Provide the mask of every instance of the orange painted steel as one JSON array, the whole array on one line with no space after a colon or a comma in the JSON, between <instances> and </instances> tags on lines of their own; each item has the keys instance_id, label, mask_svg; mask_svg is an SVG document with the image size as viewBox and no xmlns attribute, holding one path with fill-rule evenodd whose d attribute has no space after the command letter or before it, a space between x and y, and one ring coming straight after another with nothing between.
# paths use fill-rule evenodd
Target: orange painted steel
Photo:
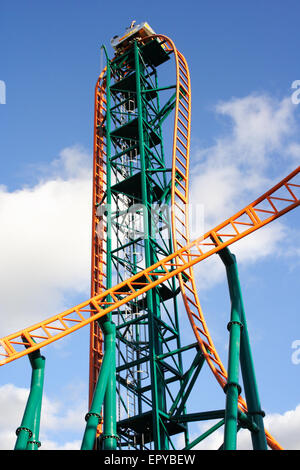
<instances>
[{"instance_id":1,"label":"orange painted steel","mask_svg":"<svg viewBox=\"0 0 300 470\"><path fill-rule=\"evenodd\" d=\"M101 74L97 83L95 97L95 115L93 209L92 277L91 298L72 308L23 330L0 339L2 359L0 365L11 362L76 331L87 324L91 324L91 348L90 373L92 378L90 393L95 383L102 359L102 339L101 332L95 321L174 276L178 278L185 305L195 336L208 364L222 388L226 385L227 373L212 342L201 308L197 292L192 266L215 253L250 234L300 205L300 200L296 193L296 188L300 188L299 182L294 182L300 171L300 166L265 194L236 214L194 241L189 243L188 212L188 181L190 133L191 93L188 67L184 56L177 51L172 41L164 36L158 35L164 47L175 54L177 78L177 96L174 125L172 184L172 226L174 253L134 276L105 291L104 279L106 270L105 257L105 237L99 237L99 218L96 213L96 208L101 202L105 193L105 137L95 131L105 117L105 69ZM266 432L267 442L272 449L282 448L270 434ZM242 411L247 411L246 402L239 396L239 406ZM179 241L179 237L184 239L183 244ZM114 302L105 300L110 297Z\"/></svg>"},{"instance_id":2,"label":"orange painted steel","mask_svg":"<svg viewBox=\"0 0 300 470\"><path fill-rule=\"evenodd\" d=\"M113 311L156 286L181 273L188 279L190 278L189 269L197 263L264 226L300 205L300 199L295 192L300 186L296 179L300 172L300 166L289 175L265 194L224 222L179 250L130 278L74 307L41 322L0 339L0 344L2 348L0 365L6 364L45 346L73 332ZM210 351L209 343L201 338L201 328L194 324L193 329L199 343L206 354L206 358L216 363L215 356ZM274 449L282 449L271 435L266 432L267 440L270 447ZM244 403L240 401L240 405L246 410ZM221 241L222 237L227 237L226 241ZM233 233L227 233L229 227ZM221 367L218 362L214 367ZM284 206L278 208L279 203ZM106 300L112 298L113 302ZM199 323L203 320L199 317Z\"/></svg>"},{"instance_id":3,"label":"orange painted steel","mask_svg":"<svg viewBox=\"0 0 300 470\"><path fill-rule=\"evenodd\" d=\"M2 348L0 365L6 364L45 346L73 332L113 311L156 286L181 273L189 279L189 268L235 242L254 232L292 210L300 205L300 199L293 188L300 188L299 182L294 181L300 172L300 166L289 175L265 194L228 219L197 239L165 258L128 279L93 297L65 311L36 324L0 339L0 344ZM281 190L285 190L285 197L279 194ZM284 205L280 209L278 206L279 200ZM228 227L235 233L228 234ZM226 236L226 242L219 239ZM107 301L110 295L113 301ZM199 337L199 330L194 333ZM268 209L263 206L266 202ZM264 214L263 218L258 214Z\"/></svg>"},{"instance_id":4,"label":"orange painted steel","mask_svg":"<svg viewBox=\"0 0 300 470\"><path fill-rule=\"evenodd\" d=\"M172 179L171 204L172 224L172 235L174 250L176 251L190 242L189 227L189 161L191 114L191 89L189 69L185 58L174 46L177 80L176 93L177 97L176 101L173 146ZM192 266L184 272L185 276L181 273L177 275L185 307L193 330L200 348L214 375L223 389L227 382L227 372L218 354L208 330L198 296L193 268ZM282 448L266 430L266 438L270 447L274 449ZM247 406L243 398L238 396L238 406L241 411L246 412ZM216 230L211 232L213 243L217 242L219 235ZM258 219L249 209L247 213L252 223ZM230 222L235 234L239 232L235 226L240 222ZM273 210L277 210L269 198L268 199ZM288 190L294 199L294 194L287 185ZM222 232L222 237L231 236ZM183 244L179 241L183 239Z\"/></svg>"},{"instance_id":5,"label":"orange painted steel","mask_svg":"<svg viewBox=\"0 0 300 470\"><path fill-rule=\"evenodd\" d=\"M105 197L106 181L106 145L104 133L98 131L105 121L106 111L106 67L101 73L95 87L94 118L94 138L93 161L93 185L92 208L92 239L91 262L91 297L93 297L106 289L105 281L106 265L105 255L106 251L105 229L101 218L97 212L97 208L101 203ZM101 330L97 322L90 323L90 342L89 365L89 406L91 405L95 388L102 362L103 356L103 339ZM97 435L101 434L102 426L102 419L97 428Z\"/></svg>"}]
</instances>

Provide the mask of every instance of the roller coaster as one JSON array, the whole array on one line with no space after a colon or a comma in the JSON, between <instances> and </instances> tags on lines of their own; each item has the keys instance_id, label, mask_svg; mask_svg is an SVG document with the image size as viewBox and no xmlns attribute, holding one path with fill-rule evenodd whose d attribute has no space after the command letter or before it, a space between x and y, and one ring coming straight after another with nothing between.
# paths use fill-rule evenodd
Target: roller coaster
<instances>
[{"instance_id":1,"label":"roller coaster","mask_svg":"<svg viewBox=\"0 0 300 470\"><path fill-rule=\"evenodd\" d=\"M89 372L89 409L85 417L86 424L81 450L176 450L176 437L183 436L184 450L196 449L198 444L222 427L224 431L223 450L237 449L237 433L242 427L250 432L253 449L283 449L265 428L256 379L235 255L230 252L229 246L263 227L299 206L300 167L254 201L226 220L194 240L190 241L189 218L189 172L191 121L191 85L187 61L170 38L154 32L146 22L136 26L133 22L123 37L113 37L114 56L110 60L106 47L101 46L107 61L95 87L93 176L91 297L66 311L0 339L0 366L28 355L32 368L31 388L21 424L17 431L15 450L37 450L40 446L39 435L45 360L39 350L89 324L90 331ZM227 371L213 343L200 303L193 266L213 255L218 255L226 270L231 306ZM197 379L205 363L224 392L224 409L189 412L190 393L197 388ZM182 344L179 308L184 308L190 324L191 344ZM218 421L191 442L189 434L190 422ZM243 389L240 383L239 370L241 370Z\"/></svg>"}]
</instances>

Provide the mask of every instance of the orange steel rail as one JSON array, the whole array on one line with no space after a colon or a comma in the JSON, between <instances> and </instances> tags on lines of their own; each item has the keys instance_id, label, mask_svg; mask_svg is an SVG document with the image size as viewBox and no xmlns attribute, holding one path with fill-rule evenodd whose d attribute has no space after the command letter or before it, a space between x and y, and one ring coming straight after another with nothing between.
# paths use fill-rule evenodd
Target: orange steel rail
<instances>
[{"instance_id":1,"label":"orange steel rail","mask_svg":"<svg viewBox=\"0 0 300 470\"><path fill-rule=\"evenodd\" d=\"M6 364L45 346L73 332L113 311L156 286L181 273L188 279L190 278L189 269L197 263L264 226L300 205L300 199L296 194L296 190L300 188L299 180L300 166L279 183L259 198L231 217L191 243L123 282L81 303L74 307L41 322L0 339L1 350L0 355L3 359L0 361L0 365ZM216 369L219 382L224 386L226 379L226 373L216 359L215 352L211 350L211 345L207 328L203 319L191 310L191 323L199 345L211 367ZM281 449L280 445L266 431L267 441L270 447L274 449ZM245 411L247 406L241 399L239 405ZM112 298L113 302L106 299Z\"/></svg>"},{"instance_id":2,"label":"orange steel rail","mask_svg":"<svg viewBox=\"0 0 300 470\"><path fill-rule=\"evenodd\" d=\"M189 161L191 114L191 89L189 69L185 58L172 44L175 55L177 83L176 90L177 95L175 112L173 146L172 179L171 204L172 228L172 235L174 250L178 250L190 242L189 229L189 214L188 210L189 200ZM183 273L178 273L177 277L186 310L194 333L201 350L214 375L222 388L227 384L227 372L218 354L208 330L198 296L195 278L192 265ZM246 213L250 221L241 225L254 224L259 220L256 213L249 208ZM281 449L281 447L269 433L265 431L268 444L274 449ZM211 241L206 246L215 246L220 235L217 230L211 232ZM228 228L238 235L239 231L237 227L241 222L236 219L228 224ZM243 398L238 396L238 406L241 411L246 412L247 406ZM291 202L297 199L288 184L286 188L292 197ZM270 197L266 196L268 202L274 211L277 211ZM231 237L235 235L222 233L222 237ZM180 265L181 256L176 259ZM260 212L262 210L256 207L256 211Z\"/></svg>"},{"instance_id":3,"label":"orange steel rail","mask_svg":"<svg viewBox=\"0 0 300 470\"><path fill-rule=\"evenodd\" d=\"M192 242L137 274L105 291L61 313L55 315L34 325L23 329L0 339L1 350L0 355L3 359L0 362L1 366L28 354L49 344L73 332L118 308L156 286L181 273L189 279L189 268L197 263L264 226L300 205L300 199L295 193L295 188L300 188L300 182L295 181L300 172L300 166L266 193L225 221ZM209 346L199 339L200 344L206 350L206 354L210 354ZM195 337L200 338L199 330L195 328ZM109 295L114 301L108 301ZM284 207L278 208L280 202ZM284 196L279 193L284 190ZM219 239L227 237L225 241ZM267 208L263 206L267 202Z\"/></svg>"},{"instance_id":4,"label":"orange steel rail","mask_svg":"<svg viewBox=\"0 0 300 470\"><path fill-rule=\"evenodd\" d=\"M105 229L96 213L96 206L101 203L105 193L106 168L105 161L105 137L96 131L105 118L106 108L106 83L105 78L106 68L102 72L97 83L95 96L94 139L93 205L92 228L93 232L92 249L92 282L90 299L74 307L37 324L1 339L0 365L6 364L67 335L90 323L90 400L96 382L102 359L102 336L96 320L172 277L177 276L188 316L198 343L209 365L221 387L226 385L227 373L218 355L208 331L198 297L192 266L265 225L298 206L300 202L295 192L300 186L295 180L300 171L299 167L269 191L235 215L190 244L189 240L188 211L189 152L190 138L191 94L189 71L185 58L175 47L173 42L165 36L155 35L169 52L174 52L176 67L176 89L177 95L174 124L172 182L171 202L172 208L172 229L174 253L129 279L106 291L104 281L106 269L105 254ZM266 432L267 442L272 449L282 448L270 434ZM243 399L239 396L239 408L245 412L247 407ZM115 302L107 302L109 294ZM103 229L102 236L99 236L99 227Z\"/></svg>"},{"instance_id":5,"label":"orange steel rail","mask_svg":"<svg viewBox=\"0 0 300 470\"><path fill-rule=\"evenodd\" d=\"M174 124L172 162L171 218L173 243L175 252L190 242L189 229L189 214L188 210L189 198L189 162L191 119L191 87L189 69L186 59L176 48L173 42L165 36L157 35L160 40L164 41L163 45L168 50L174 52L176 68L176 102ZM218 354L208 330L198 296L195 278L192 266L188 270L188 276L178 273L177 277L186 310L196 338L204 356L218 382L223 388L227 381L227 372ZM282 448L267 431L266 433L267 441L270 446L277 449ZM247 409L245 401L239 396L239 408L246 413Z\"/></svg>"},{"instance_id":6,"label":"orange steel rail","mask_svg":"<svg viewBox=\"0 0 300 470\"><path fill-rule=\"evenodd\" d=\"M106 289L106 284L105 280L106 274L106 242L104 222L100 218L97 212L97 208L105 196L106 182L106 148L105 135L97 130L103 124L106 114L106 67L100 75L95 88L94 119L94 138L93 161L93 188L92 211L92 237L91 270L91 298L99 294ZM94 389L96 385L103 356L103 340L101 330L97 322L92 322L90 326L90 347L89 370L89 404L92 401Z\"/></svg>"}]
</instances>

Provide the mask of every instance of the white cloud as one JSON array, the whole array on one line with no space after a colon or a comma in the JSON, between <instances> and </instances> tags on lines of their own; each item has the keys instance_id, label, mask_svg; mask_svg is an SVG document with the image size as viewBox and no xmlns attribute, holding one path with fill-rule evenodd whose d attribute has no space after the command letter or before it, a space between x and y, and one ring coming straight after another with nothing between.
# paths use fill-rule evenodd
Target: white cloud
<instances>
[{"instance_id":1,"label":"white cloud","mask_svg":"<svg viewBox=\"0 0 300 470\"><path fill-rule=\"evenodd\" d=\"M47 432L52 431L83 430L85 422L84 418L87 411L86 404L84 400L75 401L71 400L72 406L69 408L67 404L57 400L50 400L45 397L43 399L43 411L41 419L41 429L43 434L47 436Z\"/></svg>"},{"instance_id":2,"label":"white cloud","mask_svg":"<svg viewBox=\"0 0 300 470\"><path fill-rule=\"evenodd\" d=\"M294 142L290 144L287 150L289 156L290 156L295 160L295 164L297 164L298 166L300 159L300 144Z\"/></svg>"},{"instance_id":3,"label":"white cloud","mask_svg":"<svg viewBox=\"0 0 300 470\"><path fill-rule=\"evenodd\" d=\"M265 95L250 95L240 99L236 98L229 101L218 104L215 110L220 114L227 116L232 119L232 135L226 139L227 147L232 150L233 154L228 154L227 159L238 158L238 162L245 163L247 167L253 167L256 171L269 165L268 156L271 152L284 150L285 138L292 136L295 131L294 107L289 97L285 98L280 101L272 97Z\"/></svg>"},{"instance_id":4,"label":"white cloud","mask_svg":"<svg viewBox=\"0 0 300 470\"><path fill-rule=\"evenodd\" d=\"M86 412L85 403L82 401L70 401L69 406L58 401L52 402L44 394L43 398L41 418L40 439L42 443L41 449L49 450L54 449L60 450L61 449L80 449L81 441L77 440L68 442L58 443L51 439L51 431L56 431L56 434L66 430L66 437L70 431L83 435L85 424L84 416ZM0 405L0 449L5 450L9 450L14 448L16 440L15 430L20 426L28 396L29 390L25 388L19 388L12 384L7 384L0 387L1 402Z\"/></svg>"},{"instance_id":5,"label":"white cloud","mask_svg":"<svg viewBox=\"0 0 300 470\"><path fill-rule=\"evenodd\" d=\"M64 149L50 167L50 176L43 175L40 182L31 188L26 187L10 193L4 187L0 187L0 215L2 222L0 251L1 257L0 307L1 311L0 324L2 336L48 317L71 305L66 305L65 294L84 293L88 295L90 279L91 209L91 172L90 167L91 157L82 149L76 146Z\"/></svg>"},{"instance_id":6,"label":"white cloud","mask_svg":"<svg viewBox=\"0 0 300 470\"><path fill-rule=\"evenodd\" d=\"M282 446L284 449L291 450L300 450L300 404L293 410L289 410L282 414L277 413L268 415L265 419L265 426Z\"/></svg>"},{"instance_id":7,"label":"white cloud","mask_svg":"<svg viewBox=\"0 0 300 470\"><path fill-rule=\"evenodd\" d=\"M196 150L191 157L192 161L190 201L191 207L191 238L195 238L225 220L261 195L294 169L300 146L297 140L295 109L289 98L277 100L264 95L252 95L242 98L236 98L216 106L215 112L230 120L230 129L226 128L226 135L218 136L212 146ZM238 257L239 263L249 263L280 252L280 245L287 233L287 229L283 218L232 245L231 249ZM216 257L209 261L209 272L200 266L195 267L201 288L211 287L222 278L223 265ZM202 217L197 217L197 208L202 206L204 215L204 228Z\"/></svg>"},{"instance_id":8,"label":"white cloud","mask_svg":"<svg viewBox=\"0 0 300 470\"><path fill-rule=\"evenodd\" d=\"M54 441L50 440L45 440L42 445L41 450L57 450L55 451L62 450L68 451L73 450L80 450L81 446L81 440L78 440L67 442L61 445Z\"/></svg>"},{"instance_id":9,"label":"white cloud","mask_svg":"<svg viewBox=\"0 0 300 470\"><path fill-rule=\"evenodd\" d=\"M264 420L264 424L265 428L285 450L300 450L300 404L294 409L281 414L277 413L267 415ZM222 426L208 437L194 447L193 450L218 450L224 441L224 426ZM237 450L250 450L253 448L251 438L251 433L245 429L241 429L237 435ZM203 423L198 423L196 427L190 435L190 442L191 442L218 422L216 420ZM178 448L184 448L184 441L182 435L178 440Z\"/></svg>"},{"instance_id":10,"label":"white cloud","mask_svg":"<svg viewBox=\"0 0 300 470\"><path fill-rule=\"evenodd\" d=\"M282 414L278 413L273 413L266 416L264 420L264 426L281 446L286 450L300 450L300 404L295 409L286 411ZM242 430L239 434L239 439L238 441L240 449L247 449L251 448L251 442L248 431Z\"/></svg>"},{"instance_id":11,"label":"white cloud","mask_svg":"<svg viewBox=\"0 0 300 470\"><path fill-rule=\"evenodd\" d=\"M278 221L273 223L273 226L266 226L258 232L255 232L229 247L231 252L236 255L238 264L238 266L250 265L271 255L278 256L281 254L280 243L283 239L287 231L286 227L280 222ZM225 279L226 273L224 265L219 256L213 256L193 267L197 278L197 284L199 292L204 291L213 287L218 283Z\"/></svg>"},{"instance_id":12,"label":"white cloud","mask_svg":"<svg viewBox=\"0 0 300 470\"><path fill-rule=\"evenodd\" d=\"M88 293L90 280L91 208L91 157L81 147L64 148L58 157L41 174L40 181L32 187L24 187L11 193L4 187L0 186L0 215L2 222L0 252L1 256L0 301L1 315L0 319L1 336L22 328L69 307L66 298L70 293ZM218 138L212 146L199 150L192 155L191 190L192 239L231 215L273 184L274 180L270 181L270 171L275 165L274 153L287 149L286 155L281 160L281 172L295 161L300 145L294 138L295 128L294 107L289 99L275 100L263 95L259 96L251 95L241 99L236 98L216 105L216 113L230 120L230 132ZM236 248L242 262L252 261L275 250L284 235L284 223L254 233L255 243L248 239L239 243ZM221 267L212 268L212 279L218 279ZM204 228L202 216L197 217L197 207L204 206Z\"/></svg>"},{"instance_id":13,"label":"white cloud","mask_svg":"<svg viewBox=\"0 0 300 470\"><path fill-rule=\"evenodd\" d=\"M80 147L65 148L48 168L44 170L38 183L32 187L25 187L10 193L4 186L0 186L1 243L0 324L2 336L41 320L70 306L67 302L67 295L88 293L90 280L91 208L91 157ZM193 162L190 199L194 206L204 204L205 231L224 220L267 189L293 165L299 153L300 144L296 142L293 109L287 100L276 101L264 96L252 96L217 105L216 111L223 116L230 118L231 132L218 138L212 146L200 150L192 156ZM277 252L286 232L284 220L280 220L244 239L231 248L241 263L248 263ZM14 430L19 426L28 392L11 385L0 387L2 412L0 416L0 445L4 448L12 448L15 441ZM64 408L60 402L49 401L46 396L43 403L43 448L58 448L58 444L48 434L55 429L78 429L82 424L84 406L79 403L73 408ZM212 287L224 274L224 268L217 256L210 260L209 276L200 266L196 268L200 288ZM297 428L295 416L300 413L297 407L293 412L266 418L270 429L278 430L279 441L281 428L289 432L283 423L290 422L292 427ZM214 434L212 444L214 449L221 437L221 431ZM60 448L76 448L78 441L61 444ZM200 235L194 218L192 237ZM9 421L12 429L8 432L6 426ZM278 152L285 152L278 159ZM299 442L291 443L299 447Z\"/></svg>"},{"instance_id":14,"label":"white cloud","mask_svg":"<svg viewBox=\"0 0 300 470\"><path fill-rule=\"evenodd\" d=\"M51 401L44 395L42 410L40 438L42 445L41 450L65 450L80 449L85 423L84 416L86 411L84 402L71 400L68 405L59 401ZM15 431L20 425L29 391L25 388L20 388L10 384L0 386L1 401L0 406L0 450L13 449L16 441ZM264 420L265 427L284 449L300 449L300 404L294 409L281 413L272 413L266 416ZM194 449L217 450L223 442L224 427L221 427L210 436L196 446ZM241 430L238 434L238 449L251 449L252 445L249 431ZM190 442L216 423L211 421L197 424L197 430L191 431ZM57 432L66 431L65 438L58 442L51 438L51 432ZM68 431L77 432L81 439L68 440ZM185 447L181 435L177 440L178 449Z\"/></svg>"}]
</instances>

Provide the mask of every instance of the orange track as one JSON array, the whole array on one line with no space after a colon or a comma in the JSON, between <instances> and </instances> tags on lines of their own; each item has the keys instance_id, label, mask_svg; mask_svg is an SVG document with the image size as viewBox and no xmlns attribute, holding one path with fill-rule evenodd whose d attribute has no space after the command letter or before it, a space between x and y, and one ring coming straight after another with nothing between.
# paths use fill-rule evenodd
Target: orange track
<instances>
[{"instance_id":1,"label":"orange track","mask_svg":"<svg viewBox=\"0 0 300 470\"><path fill-rule=\"evenodd\" d=\"M172 180L172 193L171 197L172 215L172 231L174 250L176 251L184 245L189 243L190 239L189 232L189 214L188 210L189 198L189 161L190 139L191 111L191 86L188 65L184 56L172 44L175 55L177 82L177 96L175 112L173 147ZM186 272L188 276L183 277L182 272L178 274L179 283L185 307L194 333L201 350L214 375L223 389L227 382L227 372L220 358L214 345L204 318L198 295L193 268L191 267ZM282 448L280 446L270 434L266 432L267 443L274 449ZM241 396L238 397L239 409L245 413L247 410L247 405ZM183 239L184 243L178 241ZM232 227L237 231L235 226Z\"/></svg>"},{"instance_id":2,"label":"orange track","mask_svg":"<svg viewBox=\"0 0 300 470\"><path fill-rule=\"evenodd\" d=\"M106 264L105 260L106 254L106 249L105 229L103 225L103 221L98 217L96 212L98 204L100 204L105 195L106 183L106 146L104 133L99 133L98 128L104 122L106 113L106 67L100 75L95 88L94 119L93 183L92 218L92 248L91 271L91 298L106 289L106 283L105 278L106 274ZM101 330L97 322L92 322L90 326L90 353L89 376L89 403L91 404L94 390L97 380L103 357L103 342Z\"/></svg>"},{"instance_id":3,"label":"orange track","mask_svg":"<svg viewBox=\"0 0 300 470\"><path fill-rule=\"evenodd\" d=\"M300 200L295 193L295 188L300 188L299 182L295 180L300 172L300 167L266 193L233 216L191 243L189 241L188 214L188 185L191 97L189 73L186 61L182 54L177 51L172 41L164 36L158 35L167 49L174 52L177 72L177 101L175 110L172 178L172 225L174 253L127 280L105 291L105 239L95 235L99 227L99 221L95 209L102 199L105 189L105 138L95 132L94 150L92 274L91 298L77 306L30 327L0 339L2 348L0 366L8 363L45 346L71 333L88 324L91 324L91 350L90 373L92 388L97 378L102 358L102 338L96 320L174 276L178 278L184 302L195 336L208 364L222 388L227 382L227 373L218 355L208 331L199 301L192 266L269 223L289 211L299 206ZM105 69L101 74L97 83L95 98L95 131L105 116ZM281 449L280 444L266 431L267 444L273 449ZM246 402L239 396L239 407L242 411L247 412ZM179 237L185 240L184 247L179 241ZM114 302L107 301L110 295Z\"/></svg>"},{"instance_id":4,"label":"orange track","mask_svg":"<svg viewBox=\"0 0 300 470\"><path fill-rule=\"evenodd\" d=\"M296 196L293 187L300 188L300 183L295 181L300 172L300 166L289 175L262 196L228 219L197 239L165 258L128 279L61 313L55 315L34 325L4 337L0 339L0 344L2 348L0 365L4 365L45 346L87 325L100 318L169 279L182 273L189 279L189 268L266 225L292 210L300 205L300 198ZM279 200L284 207L275 207ZM269 205L268 209L262 207L266 201ZM227 237L227 241L220 241L223 237ZM228 233L228 228L231 228L232 233ZM107 301L110 296L114 301ZM283 189L285 197L280 194ZM264 214L263 218L258 214ZM195 332L199 338L199 333Z\"/></svg>"},{"instance_id":5,"label":"orange track","mask_svg":"<svg viewBox=\"0 0 300 470\"><path fill-rule=\"evenodd\" d=\"M300 188L300 184L295 181L300 172L300 166L269 191L229 219L187 245L143 271L74 307L41 322L0 339L2 350L0 354L3 358L0 365L6 364L45 346L73 332L113 311L156 286L181 273L190 279L190 268L197 263L264 226L300 205L300 199L295 195L294 188ZM215 352L210 350L211 339L208 343L208 331L205 335L206 341L201 338L202 331L207 330L203 319L199 315L198 319L204 330L192 323L194 332L201 348L205 353L206 358L211 367L215 367L218 379L223 369L220 363L213 365L216 359ZM282 449L279 445L267 432L266 434L269 446L274 449ZM190 310L191 316L196 318L197 314ZM275 205L280 202L284 206L280 208ZM227 236L227 240L223 242L219 239ZM246 410L244 403L240 401L240 405ZM230 227L232 233L228 233L228 227ZM264 207L265 203L269 204L268 208ZM114 301L107 301L110 297ZM285 197L280 193L284 191ZM264 217L259 216L264 213Z\"/></svg>"}]
</instances>

